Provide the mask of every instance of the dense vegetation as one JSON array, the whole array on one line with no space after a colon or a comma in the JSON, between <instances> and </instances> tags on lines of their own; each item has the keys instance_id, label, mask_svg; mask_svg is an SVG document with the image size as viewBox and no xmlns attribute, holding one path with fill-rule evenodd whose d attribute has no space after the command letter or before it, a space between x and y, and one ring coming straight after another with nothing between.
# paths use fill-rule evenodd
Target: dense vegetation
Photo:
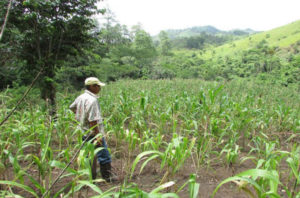
<instances>
[{"instance_id":1,"label":"dense vegetation","mask_svg":"<svg viewBox=\"0 0 300 198\"><path fill-rule=\"evenodd\" d=\"M2 89L8 86L28 84L41 67L47 68L41 81L41 89L46 88L42 93L43 98L51 98L57 84L66 83L72 86L78 87L80 83L87 76L95 75L107 82L124 78L139 79L190 78L198 78L208 80L231 80L237 78L253 78L257 80L268 81L286 86L293 85L299 83L300 45L300 21L266 32L259 33L249 30L240 30L225 32L210 26L202 27L195 27L183 30L173 30L163 31L153 38L138 25L129 30L126 26L122 25L115 21L113 13L108 9L104 15L106 21L102 24L90 21L84 27L80 26L86 18L78 19L76 17L70 18L70 23L61 24L61 22L54 20L51 26L41 22L37 24L38 31L30 31L31 26L19 25L34 23L36 13L47 22L50 16L43 15L45 11L36 11L47 5L42 3L35 7L28 3L21 4L15 1L1 45L1 70L0 74L2 79L0 86ZM15 16L25 7L32 9L32 13L28 12L28 16L21 19ZM35 40L37 34L46 34L39 40ZM82 32L73 30L77 26L82 28ZM43 43L44 48L39 48L38 43ZM59 35L62 30L64 37L60 39ZM89 17L93 12L81 16ZM69 9L62 4L62 9ZM2 9L2 15L7 10ZM53 13L53 17L60 13ZM49 94L46 90L53 90ZM91 1L91 6L96 1Z\"/></svg>"},{"instance_id":2,"label":"dense vegetation","mask_svg":"<svg viewBox=\"0 0 300 198\"><path fill-rule=\"evenodd\" d=\"M180 49L180 48L191 49L200 49L202 50L209 46L213 45L214 46L219 46L227 42L243 38L252 34L256 33L256 32L250 29L245 30L241 30L223 31L219 30L214 27L210 26L204 26L200 27L194 27L185 29L173 30L167 30L165 31L170 39L172 43L173 48ZM157 40L157 37L154 37L154 40Z\"/></svg>"}]
</instances>

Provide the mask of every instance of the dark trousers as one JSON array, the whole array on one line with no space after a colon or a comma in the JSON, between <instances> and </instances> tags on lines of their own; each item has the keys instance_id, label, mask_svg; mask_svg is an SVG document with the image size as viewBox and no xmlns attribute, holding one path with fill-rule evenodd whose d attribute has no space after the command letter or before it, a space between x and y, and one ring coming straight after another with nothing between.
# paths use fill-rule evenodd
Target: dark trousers
<instances>
[{"instance_id":1,"label":"dark trousers","mask_svg":"<svg viewBox=\"0 0 300 198\"><path fill-rule=\"evenodd\" d=\"M99 147L103 147L103 149L102 149L98 152L97 153L97 161L100 162L98 163L102 165L104 164L111 163L111 157L109 152L107 148L107 144L104 137L102 137L102 145L100 146L96 146ZM89 141L95 137L91 135L88 139L87 141ZM88 136L83 136L83 142L87 137Z\"/></svg>"}]
</instances>

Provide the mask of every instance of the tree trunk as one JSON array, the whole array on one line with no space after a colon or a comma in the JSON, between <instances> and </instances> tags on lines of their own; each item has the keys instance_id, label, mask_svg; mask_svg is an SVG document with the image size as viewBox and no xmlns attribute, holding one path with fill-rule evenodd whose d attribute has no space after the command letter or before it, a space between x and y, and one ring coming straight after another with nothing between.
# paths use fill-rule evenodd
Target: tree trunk
<instances>
[{"instance_id":1,"label":"tree trunk","mask_svg":"<svg viewBox=\"0 0 300 198\"><path fill-rule=\"evenodd\" d=\"M49 115L53 117L55 117L56 113L56 89L54 81L55 74L54 67L52 66L47 66L45 70L45 77L44 75L43 81L40 88L41 90L41 96L46 102L47 106L49 110Z\"/></svg>"}]
</instances>

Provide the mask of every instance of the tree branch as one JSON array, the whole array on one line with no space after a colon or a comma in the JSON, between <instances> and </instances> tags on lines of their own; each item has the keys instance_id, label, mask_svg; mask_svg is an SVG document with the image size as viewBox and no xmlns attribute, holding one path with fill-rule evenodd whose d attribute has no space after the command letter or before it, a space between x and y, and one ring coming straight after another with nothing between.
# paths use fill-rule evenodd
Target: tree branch
<instances>
[{"instance_id":1,"label":"tree branch","mask_svg":"<svg viewBox=\"0 0 300 198\"><path fill-rule=\"evenodd\" d=\"M6 14L3 25L1 29L0 36L0 40L1 42L2 38L4 31L5 28L7 23L10 10L12 2L12 0L10 0L8 5Z\"/></svg>"},{"instance_id":2,"label":"tree branch","mask_svg":"<svg viewBox=\"0 0 300 198\"><path fill-rule=\"evenodd\" d=\"M44 68L42 68L36 76L32 82L30 86L26 91L22 97L17 103L16 105L10 113L1 121L0 126L2 126L9 118L14 112L17 108L27 95L32 88L35 83L39 77L42 73Z\"/></svg>"}]
</instances>

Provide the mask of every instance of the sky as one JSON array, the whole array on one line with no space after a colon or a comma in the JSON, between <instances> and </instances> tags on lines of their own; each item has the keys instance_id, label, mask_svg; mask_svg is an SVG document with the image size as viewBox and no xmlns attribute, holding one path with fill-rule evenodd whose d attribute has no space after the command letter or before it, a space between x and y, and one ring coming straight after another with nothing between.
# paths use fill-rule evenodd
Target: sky
<instances>
[{"instance_id":1,"label":"sky","mask_svg":"<svg viewBox=\"0 0 300 198\"><path fill-rule=\"evenodd\" d=\"M221 30L243 29L250 28L257 31L265 31L288 24L297 20L300 20L300 0L104 0L99 3L99 7L109 8L115 15L116 19L120 24L125 25L130 28L140 23L145 31L153 35L158 34L161 30L174 29L182 29L197 26L211 25Z\"/></svg>"}]
</instances>

